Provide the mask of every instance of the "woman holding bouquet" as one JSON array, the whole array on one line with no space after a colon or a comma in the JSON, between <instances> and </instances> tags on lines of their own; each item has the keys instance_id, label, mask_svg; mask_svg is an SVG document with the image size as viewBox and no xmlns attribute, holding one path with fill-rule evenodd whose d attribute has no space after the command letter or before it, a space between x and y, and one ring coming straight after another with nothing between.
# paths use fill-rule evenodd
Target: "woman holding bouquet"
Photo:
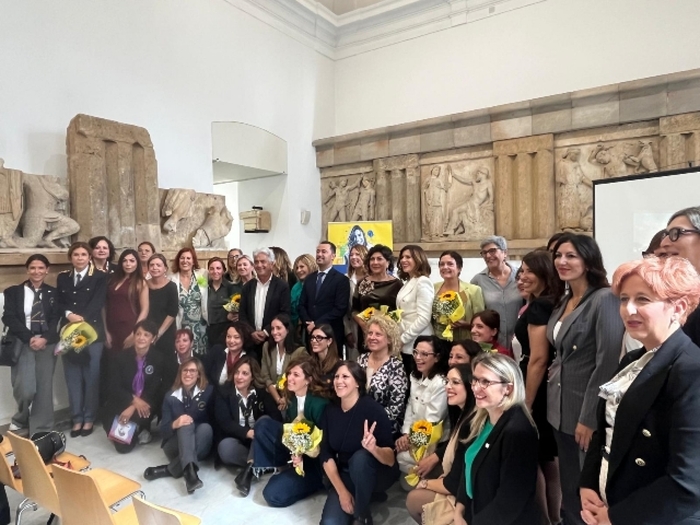
<instances>
[{"instance_id":1,"label":"woman holding bouquet","mask_svg":"<svg viewBox=\"0 0 700 525\"><path fill-rule=\"evenodd\" d=\"M481 289L475 285L462 281L459 277L463 267L463 257L455 251L446 251L441 254L439 261L439 270L443 281L434 284L435 292L435 298L432 309L434 334L442 339L449 339L445 332L449 326L452 330L452 340L471 339L470 327L473 314L484 309L484 300ZM444 310L443 303L455 295L459 298L458 304L462 305L464 312L461 317L446 324L440 314ZM448 308L447 311L453 311L457 308Z\"/></svg>"},{"instance_id":2,"label":"woman holding bouquet","mask_svg":"<svg viewBox=\"0 0 700 525\"><path fill-rule=\"evenodd\" d=\"M290 318L286 313L276 315L271 322L271 338L263 344L262 353L262 365L258 376L264 387L281 410L286 409L287 400L285 396L280 395L278 388L278 383L290 362L296 358L306 354L306 348L296 345Z\"/></svg>"},{"instance_id":3,"label":"woman holding bouquet","mask_svg":"<svg viewBox=\"0 0 700 525\"><path fill-rule=\"evenodd\" d=\"M228 381L218 392L215 402L215 416L220 438L217 448L219 457L224 464L240 467L244 467L235 479L235 486L244 497L249 493L252 477L253 449L256 422L266 415L278 422L282 422L282 416L273 398L263 387L259 366L256 360L249 356L244 356L235 363Z\"/></svg>"},{"instance_id":4,"label":"woman holding bouquet","mask_svg":"<svg viewBox=\"0 0 700 525\"><path fill-rule=\"evenodd\" d=\"M190 328L194 336L193 352L197 356L206 356L207 348L208 300L208 271L200 269L195 250L189 247L180 249L175 258L170 279L176 284L178 289L179 307L176 322L176 328Z\"/></svg>"},{"instance_id":5,"label":"woman holding bouquet","mask_svg":"<svg viewBox=\"0 0 700 525\"><path fill-rule=\"evenodd\" d=\"M208 274L209 278L208 289L208 306L207 310L208 314L207 339L209 348L215 344L222 342L224 332L231 322L237 320L239 314L226 311L224 305L228 304L235 293L235 286L230 282L224 278L226 268L222 259L215 257L208 261Z\"/></svg>"},{"instance_id":6,"label":"woman holding bouquet","mask_svg":"<svg viewBox=\"0 0 700 525\"><path fill-rule=\"evenodd\" d=\"M285 394L287 398L287 407L283 414L285 423L302 420L306 420L318 427L328 402L315 361L306 356L290 362L286 375ZM293 468L287 468L271 477L263 491L264 500L272 507L287 507L313 494L323 487L321 466L317 458L305 457L293 459L295 465L302 462L305 475L300 477ZM282 444L283 424L269 417L263 416L256 423L253 445L254 469L259 472L272 468L276 470L287 465L290 459L290 450Z\"/></svg>"},{"instance_id":7,"label":"woman holding bouquet","mask_svg":"<svg viewBox=\"0 0 700 525\"><path fill-rule=\"evenodd\" d=\"M373 493L384 493L396 480L399 473L393 449L393 427L382 407L366 393L367 378L364 369L354 362L342 361L335 375L333 384L339 403L330 404L322 418L323 439L321 445L320 459L331 486L322 512L321 525L358 524L371 524L370 501Z\"/></svg>"},{"instance_id":8,"label":"woman holding bouquet","mask_svg":"<svg viewBox=\"0 0 700 525\"><path fill-rule=\"evenodd\" d=\"M513 357L512 351L501 345L499 341L499 329L501 325L500 318L500 314L494 310L489 309L475 313L472 319L471 332L472 340L479 343L485 351L496 352Z\"/></svg>"}]
</instances>

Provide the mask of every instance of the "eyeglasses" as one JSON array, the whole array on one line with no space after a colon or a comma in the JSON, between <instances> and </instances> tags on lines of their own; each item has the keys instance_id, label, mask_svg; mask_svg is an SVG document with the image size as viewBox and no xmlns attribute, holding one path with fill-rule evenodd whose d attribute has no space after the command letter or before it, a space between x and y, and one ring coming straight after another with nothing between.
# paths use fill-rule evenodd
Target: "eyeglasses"
<instances>
[{"instance_id":1,"label":"eyeglasses","mask_svg":"<svg viewBox=\"0 0 700 525\"><path fill-rule=\"evenodd\" d=\"M492 256L496 254L499 249L500 248L493 248L486 250L482 250L479 252L481 257Z\"/></svg>"},{"instance_id":2,"label":"eyeglasses","mask_svg":"<svg viewBox=\"0 0 700 525\"><path fill-rule=\"evenodd\" d=\"M424 359L435 355L435 353L433 352L415 351L414 349L413 354L414 358L418 358L419 357Z\"/></svg>"},{"instance_id":3,"label":"eyeglasses","mask_svg":"<svg viewBox=\"0 0 700 525\"><path fill-rule=\"evenodd\" d=\"M313 342L320 342L324 340L330 339L330 337L320 336L312 336L308 339Z\"/></svg>"},{"instance_id":4,"label":"eyeglasses","mask_svg":"<svg viewBox=\"0 0 700 525\"><path fill-rule=\"evenodd\" d=\"M444 379L443 377L443 384L447 386L447 385L455 387L455 386L459 386L464 384L462 380L456 379L450 379L445 377Z\"/></svg>"},{"instance_id":5,"label":"eyeglasses","mask_svg":"<svg viewBox=\"0 0 700 525\"><path fill-rule=\"evenodd\" d=\"M182 374L194 374L198 373L198 370L196 369L183 369L182 372Z\"/></svg>"},{"instance_id":6,"label":"eyeglasses","mask_svg":"<svg viewBox=\"0 0 700 525\"><path fill-rule=\"evenodd\" d=\"M700 230L696 229L690 229L675 227L663 231L662 235L662 239L667 236L668 236L671 242L676 242L680 236L690 234L700 234Z\"/></svg>"},{"instance_id":7,"label":"eyeglasses","mask_svg":"<svg viewBox=\"0 0 700 525\"><path fill-rule=\"evenodd\" d=\"M486 389L492 385L497 384L508 384L508 381L490 381L482 378L478 378L474 377L471 381L472 388L476 387L477 385L483 389Z\"/></svg>"}]
</instances>

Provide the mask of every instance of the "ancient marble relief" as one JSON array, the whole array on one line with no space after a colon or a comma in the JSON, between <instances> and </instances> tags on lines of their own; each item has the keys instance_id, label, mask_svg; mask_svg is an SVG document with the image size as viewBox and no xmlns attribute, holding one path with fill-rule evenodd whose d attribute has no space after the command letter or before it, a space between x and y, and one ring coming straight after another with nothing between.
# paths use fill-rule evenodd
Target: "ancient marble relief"
<instances>
[{"instance_id":1,"label":"ancient marble relief","mask_svg":"<svg viewBox=\"0 0 700 525\"><path fill-rule=\"evenodd\" d=\"M488 235L493 234L495 228L494 207L493 161L489 159L482 159L474 161L465 161L421 166L422 220L422 238L427 241L439 241L447 238L465 240L479 240Z\"/></svg>"},{"instance_id":2,"label":"ancient marble relief","mask_svg":"<svg viewBox=\"0 0 700 525\"><path fill-rule=\"evenodd\" d=\"M324 222L369 221L376 220L376 199L375 180L372 176L365 174L361 175L331 178L324 180L322 187Z\"/></svg>"},{"instance_id":3,"label":"ancient marble relief","mask_svg":"<svg viewBox=\"0 0 700 525\"><path fill-rule=\"evenodd\" d=\"M55 248L70 246L70 236L78 232L80 228L79 224L71 218L68 209L69 194L65 180L55 177L30 174L4 167L4 161L0 158L0 248Z\"/></svg>"}]
</instances>

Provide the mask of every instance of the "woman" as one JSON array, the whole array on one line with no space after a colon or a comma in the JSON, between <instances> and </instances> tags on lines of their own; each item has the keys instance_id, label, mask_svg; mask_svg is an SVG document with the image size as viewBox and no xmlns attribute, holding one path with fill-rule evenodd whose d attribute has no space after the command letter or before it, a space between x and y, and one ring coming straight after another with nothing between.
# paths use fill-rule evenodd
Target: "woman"
<instances>
[{"instance_id":1,"label":"woman","mask_svg":"<svg viewBox=\"0 0 700 525\"><path fill-rule=\"evenodd\" d=\"M449 428L449 422L447 418L447 404L444 377L446 361L442 347L442 341L434 336L419 336L415 341L413 356L415 365L410 377L410 393L402 429L402 434L395 443L400 471L408 475L416 465L416 460L411 456L409 442L409 433L414 423L423 419L434 424L443 422L443 441L447 439ZM410 490L410 486L402 478L402 487L406 490Z\"/></svg>"},{"instance_id":2,"label":"woman","mask_svg":"<svg viewBox=\"0 0 700 525\"><path fill-rule=\"evenodd\" d=\"M320 521L321 525L352 524L372 524L370 502L373 493L383 493L390 488L398 476L398 470L392 447L392 426L383 408L366 393L366 373L357 363L343 360L335 375L333 385L339 403L329 405L324 415L321 426L324 431L320 456L324 471L330 483L330 488Z\"/></svg>"},{"instance_id":3,"label":"woman","mask_svg":"<svg viewBox=\"0 0 700 525\"><path fill-rule=\"evenodd\" d=\"M218 454L224 464L240 467L245 467L234 480L238 489L246 494L250 487L250 478L243 483L246 471L252 473L253 453L252 443L255 438L255 424L263 416L267 415L275 421L282 422L282 416L275 402L262 385L259 365L255 359L249 356L244 356L235 363L230 378L216 396L215 407L215 416L221 439L217 445Z\"/></svg>"},{"instance_id":4,"label":"woman","mask_svg":"<svg viewBox=\"0 0 700 525\"><path fill-rule=\"evenodd\" d=\"M349 359L356 360L359 355L357 346L359 338L357 323L353 320L352 309L352 300L358 283L362 281L366 276L365 267L365 262L368 252L368 248L363 245L355 245L350 250L348 255L347 276L350 282L350 302L347 315L344 321L346 336L346 350Z\"/></svg>"},{"instance_id":5,"label":"woman","mask_svg":"<svg viewBox=\"0 0 700 525\"><path fill-rule=\"evenodd\" d=\"M333 379L340 360L333 330L331 326L327 324L322 324L315 327L311 334L310 338L311 355L317 362L321 378L329 393L332 391L332 385Z\"/></svg>"},{"instance_id":6,"label":"woman","mask_svg":"<svg viewBox=\"0 0 700 525\"><path fill-rule=\"evenodd\" d=\"M213 403L213 387L207 383L202 364L197 358L190 358L179 366L177 378L171 390L164 399L160 428L162 439L161 446L170 463L166 465L146 468L144 478L148 481L170 476L176 478L184 476L187 493L191 494L204 485L197 475L199 462L208 455L212 445L213 431L210 421Z\"/></svg>"},{"instance_id":7,"label":"woman","mask_svg":"<svg viewBox=\"0 0 700 525\"><path fill-rule=\"evenodd\" d=\"M435 301L433 305L433 328L435 335L443 339L447 339L443 333L448 325L442 324L439 317L438 300L441 295L447 292L453 292L459 294L464 310L464 315L459 319L451 324L454 340L471 339L470 329L473 313L484 310L484 301L481 289L477 286L462 281L459 277L463 267L463 259L460 254L454 251L446 251L441 254L439 261L439 271L443 281L434 284L435 292Z\"/></svg>"},{"instance_id":8,"label":"woman","mask_svg":"<svg viewBox=\"0 0 700 525\"><path fill-rule=\"evenodd\" d=\"M177 358L178 366L183 364L185 361L194 357L192 349L193 341L193 337L192 332L188 329L181 329L176 331L175 336L175 353Z\"/></svg>"},{"instance_id":9,"label":"woman","mask_svg":"<svg viewBox=\"0 0 700 525\"><path fill-rule=\"evenodd\" d=\"M460 364L470 364L474 358L483 352L483 349L480 344L474 341L468 339L466 340L453 342L451 347L448 360L448 365L450 368Z\"/></svg>"},{"instance_id":10,"label":"woman","mask_svg":"<svg viewBox=\"0 0 700 525\"><path fill-rule=\"evenodd\" d=\"M125 350L118 356L110 388L110 394L103 419L103 426L108 435L116 422L122 426L132 422L138 426L129 444L113 441L116 450L120 453L128 453L138 444L148 444L152 439L150 429L151 421L162 406L163 398L162 380L164 368L160 356L150 349L156 337L158 329L157 325L148 319L137 323L134 332L134 347Z\"/></svg>"},{"instance_id":11,"label":"woman","mask_svg":"<svg viewBox=\"0 0 700 525\"><path fill-rule=\"evenodd\" d=\"M643 343L643 348L626 354L613 378L600 387L596 427L583 468L580 494L584 523L602 525L635 523L688 525L700 521L700 471L697 464L700 457L700 386L697 379L700 368L700 350L680 328L690 311L697 307L700 296L700 279L689 261L676 257L665 260L653 258L625 263L615 271L612 292L620 298L620 314L630 335Z\"/></svg>"},{"instance_id":12,"label":"woman","mask_svg":"<svg viewBox=\"0 0 700 525\"><path fill-rule=\"evenodd\" d=\"M93 327L97 333L97 340L79 353L70 351L62 357L71 413L72 422L71 437L86 436L92 434L99 404L99 391L100 365L105 337L102 313L106 298L107 284L107 276L104 272L98 271L90 261L90 246L83 242L77 242L72 244L68 251L68 256L73 269L59 273L57 280L58 303L60 311L65 313L65 320L61 321L59 329L70 323L85 321Z\"/></svg>"},{"instance_id":13,"label":"woman","mask_svg":"<svg viewBox=\"0 0 700 525\"><path fill-rule=\"evenodd\" d=\"M207 378L210 384L214 385L217 390L224 385L232 373L235 363L241 358L246 355L246 348L251 344L251 330L249 326L239 321L230 324L224 335L224 344L220 344L214 345L207 356L206 364L205 365Z\"/></svg>"},{"instance_id":14,"label":"woman","mask_svg":"<svg viewBox=\"0 0 700 525\"><path fill-rule=\"evenodd\" d=\"M209 322L206 335L209 346L222 342L224 332L231 321L237 320L238 313L227 312L224 308L224 305L228 304L235 293L235 286L231 283L224 279L226 268L222 259L215 257L208 261L208 273L209 277L208 290L208 304L207 309Z\"/></svg>"},{"instance_id":15,"label":"woman","mask_svg":"<svg viewBox=\"0 0 700 525\"><path fill-rule=\"evenodd\" d=\"M291 262L287 253L284 249L276 246L269 247L273 252L275 257L273 267L273 274L277 276L289 284L290 291L296 283L297 281Z\"/></svg>"},{"instance_id":16,"label":"woman","mask_svg":"<svg viewBox=\"0 0 700 525\"><path fill-rule=\"evenodd\" d=\"M398 325L388 317L376 312L367 323L366 345L369 352L359 355L358 364L365 370L367 378L367 392L384 407L392 424L392 430L396 440L399 436L405 412L408 392L408 382L403 365L398 358L401 346Z\"/></svg>"},{"instance_id":17,"label":"woman","mask_svg":"<svg viewBox=\"0 0 700 525\"><path fill-rule=\"evenodd\" d=\"M470 390L471 378L471 366L467 364L459 364L451 367L446 377L445 387L447 403L450 410L450 426L451 430L447 444L421 460L416 472L422 478L417 487L408 494L406 505L410 515L418 524L435 525L452 523L454 517L455 499L463 473L465 445L460 441L467 438L469 431L469 418L474 406L474 398ZM443 474L435 479L428 476L439 464Z\"/></svg>"},{"instance_id":18,"label":"woman","mask_svg":"<svg viewBox=\"0 0 700 525\"><path fill-rule=\"evenodd\" d=\"M137 252L131 248L122 252L112 274L109 279L105 307L105 346L112 354L117 353L133 344L133 330L136 323L146 318L149 310L149 289L142 275Z\"/></svg>"},{"instance_id":19,"label":"woman","mask_svg":"<svg viewBox=\"0 0 700 525\"><path fill-rule=\"evenodd\" d=\"M228 269L224 276L226 280L234 284L238 284L240 280L236 269L236 264L238 259L243 255L241 250L237 248L233 248L228 251L227 256L227 265L226 265ZM240 293L239 289L236 293Z\"/></svg>"},{"instance_id":20,"label":"woman","mask_svg":"<svg viewBox=\"0 0 700 525\"><path fill-rule=\"evenodd\" d=\"M485 353L475 359L473 365L472 389L475 399L476 409L472 418L464 457L465 465L457 495L454 525L478 525L487 524L510 525L535 525L543 521L536 499L537 453L537 431L525 403L525 391L520 369L513 359L501 354Z\"/></svg>"},{"instance_id":21,"label":"woman","mask_svg":"<svg viewBox=\"0 0 700 525\"><path fill-rule=\"evenodd\" d=\"M239 284L242 290L243 285L244 285L253 278L255 277L254 267L254 263L252 259L247 255L241 255L238 259L236 263L236 271L238 275L239 279L238 283L233 284Z\"/></svg>"},{"instance_id":22,"label":"woman","mask_svg":"<svg viewBox=\"0 0 700 525\"><path fill-rule=\"evenodd\" d=\"M139 244L137 248L141 269L141 273L145 280L150 280L151 277L149 272L148 263L150 257L156 253L155 245L148 241L144 241Z\"/></svg>"},{"instance_id":23,"label":"woman","mask_svg":"<svg viewBox=\"0 0 700 525\"><path fill-rule=\"evenodd\" d=\"M264 388L274 400L280 410L286 409L286 398L280 395L278 388L278 381L285 372L287 367L291 361L300 356L306 355L306 349L296 344L289 315L279 313L271 322L271 338L263 344L262 355L262 365L259 376Z\"/></svg>"},{"instance_id":24,"label":"woman","mask_svg":"<svg viewBox=\"0 0 700 525\"><path fill-rule=\"evenodd\" d=\"M497 311L500 316L499 336L498 340L500 345L510 350L510 346L513 335L514 328L520 309L523 305L523 301L517 289L517 282L515 278L516 270L512 265L507 262L507 244L505 238L498 236L491 236L480 242L481 249L480 254L485 261L487 266L483 271L473 277L471 283L480 287L484 296L485 308Z\"/></svg>"},{"instance_id":25,"label":"woman","mask_svg":"<svg viewBox=\"0 0 700 525\"><path fill-rule=\"evenodd\" d=\"M547 338L554 347L556 354L548 373L547 388L547 418L553 429L558 452L564 519L567 524L582 524L578 483L584 454L588 449L596 423L596 408L598 400L598 387L610 379L617 367L623 340L624 327L619 315L619 300L611 293L599 248L593 239L585 235L566 233L555 244L554 265L559 277L570 289L555 308L547 324Z\"/></svg>"},{"instance_id":26,"label":"woman","mask_svg":"<svg viewBox=\"0 0 700 525\"><path fill-rule=\"evenodd\" d=\"M412 371L414 362L411 356L414 350L414 342L419 335L432 335L431 316L435 292L434 287L430 279L431 269L426 254L418 245L407 245L399 253L399 278L405 283L397 294L396 304L398 309L402 311L400 324L402 349L402 360L408 376Z\"/></svg>"},{"instance_id":27,"label":"woman","mask_svg":"<svg viewBox=\"0 0 700 525\"><path fill-rule=\"evenodd\" d=\"M175 345L175 339L176 329L174 321L178 313L178 297L177 286L167 278L167 260L162 254L154 254L149 260L149 272L152 278L148 281L149 293L149 310L148 319L158 326L154 350L162 359L164 368L163 379L166 385L173 384L177 376L178 364L172 353Z\"/></svg>"},{"instance_id":28,"label":"woman","mask_svg":"<svg viewBox=\"0 0 700 525\"><path fill-rule=\"evenodd\" d=\"M90 239L88 243L90 247L91 259L92 263L97 270L110 274L114 271L113 266L113 261L115 253L115 249L113 244L106 236L97 236Z\"/></svg>"},{"instance_id":29,"label":"woman","mask_svg":"<svg viewBox=\"0 0 700 525\"><path fill-rule=\"evenodd\" d=\"M394 268L392 250L384 245L376 245L369 250L365 263L366 277L356 286L352 299L352 310L353 318L365 336L367 329L367 323L358 315L369 307L378 308L385 305L390 312L396 309L396 297L403 283L392 275ZM365 351L363 338L359 337L358 348L361 353Z\"/></svg>"},{"instance_id":30,"label":"woman","mask_svg":"<svg viewBox=\"0 0 700 525\"><path fill-rule=\"evenodd\" d=\"M4 309L1 323L8 329L7 334L15 339L20 348L17 362L11 369L11 379L13 395L17 404L17 410L12 417L9 430L30 435L36 432L48 432L53 430L54 420L53 393L53 377L56 361L53 351L58 338L57 325L62 314L58 304L57 290L44 282L50 267L48 259L44 255L35 254L28 257L25 264L28 279L21 284L8 287L4 292Z\"/></svg>"},{"instance_id":31,"label":"woman","mask_svg":"<svg viewBox=\"0 0 700 525\"><path fill-rule=\"evenodd\" d=\"M531 412L538 429L539 439L539 461L537 487L538 500L543 513L548 518L550 523L560 523L561 494L556 445L552 429L547 420L547 383L545 379L546 372L554 358L554 349L547 339L546 328L557 298L558 282L554 274L551 253L545 250L537 250L524 255L520 269L518 283L527 302L515 326L513 345L513 349L519 348L521 357L520 366L525 381L526 403Z\"/></svg>"},{"instance_id":32,"label":"woman","mask_svg":"<svg viewBox=\"0 0 700 525\"><path fill-rule=\"evenodd\" d=\"M177 285L179 305L178 314L176 318L176 328L189 328L194 336L193 350L196 356L206 355L207 347L208 301L208 275L205 270L201 270L194 249L186 247L179 250L175 258L170 279Z\"/></svg>"},{"instance_id":33,"label":"woman","mask_svg":"<svg viewBox=\"0 0 700 525\"><path fill-rule=\"evenodd\" d=\"M294 272L297 278L297 282L291 288L291 321L295 336L298 332L299 318L299 314L298 309L304 281L308 275L318 270L318 267L313 256L309 254L303 254L296 258L294 262Z\"/></svg>"},{"instance_id":34,"label":"woman","mask_svg":"<svg viewBox=\"0 0 700 525\"><path fill-rule=\"evenodd\" d=\"M321 382L315 362L307 356L290 362L286 375L285 394L287 398L287 407L283 414L285 423L305 419L318 426L328 403L325 397L325 390ZM291 467L271 477L263 491L264 500L272 507L287 507L313 494L323 487L321 466L317 458L304 457L291 460L297 462L302 461L305 474L302 478ZM272 468L277 469L288 464L290 460L290 451L282 443L283 424L268 417L262 417L256 424L256 438L253 442L254 469L259 472ZM253 471L248 467L242 477L243 485L248 484Z\"/></svg>"},{"instance_id":35,"label":"woman","mask_svg":"<svg viewBox=\"0 0 700 525\"><path fill-rule=\"evenodd\" d=\"M513 356L512 352L499 343L499 329L501 325L499 313L494 310L488 309L474 314L472 321L471 332L472 340L479 343L485 351L501 353L510 357Z\"/></svg>"}]
</instances>

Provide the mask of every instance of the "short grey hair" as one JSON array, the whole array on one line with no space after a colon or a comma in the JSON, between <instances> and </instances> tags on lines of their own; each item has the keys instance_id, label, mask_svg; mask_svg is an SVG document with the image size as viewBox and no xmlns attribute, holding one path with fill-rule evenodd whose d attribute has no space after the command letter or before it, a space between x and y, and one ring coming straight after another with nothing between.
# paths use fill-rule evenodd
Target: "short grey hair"
<instances>
[{"instance_id":1,"label":"short grey hair","mask_svg":"<svg viewBox=\"0 0 700 525\"><path fill-rule=\"evenodd\" d=\"M253 258L255 258L258 254L262 254L266 255L269 261L269 262L274 263L275 261L275 257L274 253L270 248L266 247L262 247L253 251Z\"/></svg>"},{"instance_id":2,"label":"short grey hair","mask_svg":"<svg viewBox=\"0 0 700 525\"><path fill-rule=\"evenodd\" d=\"M486 238L482 241L480 245L480 249L482 249L486 246L490 244L494 244L503 251L507 251L507 242L505 238L501 236L490 236Z\"/></svg>"},{"instance_id":3,"label":"short grey hair","mask_svg":"<svg viewBox=\"0 0 700 525\"><path fill-rule=\"evenodd\" d=\"M685 208L674 213L669 220L667 224L670 224L674 220L679 217L686 217L693 226L695 228L700 230L700 206L691 207Z\"/></svg>"}]
</instances>

